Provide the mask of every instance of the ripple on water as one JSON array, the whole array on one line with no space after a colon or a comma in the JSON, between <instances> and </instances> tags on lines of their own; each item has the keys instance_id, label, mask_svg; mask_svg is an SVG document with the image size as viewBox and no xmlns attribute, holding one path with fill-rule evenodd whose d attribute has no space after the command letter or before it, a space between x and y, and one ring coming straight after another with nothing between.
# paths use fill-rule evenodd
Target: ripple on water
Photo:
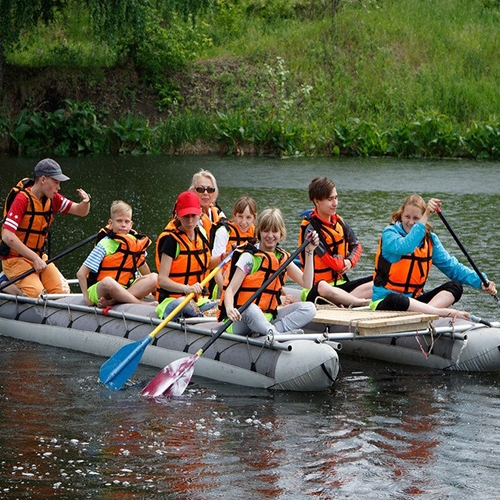
<instances>
[{"instance_id":1,"label":"ripple on water","mask_svg":"<svg viewBox=\"0 0 500 500\"><path fill-rule=\"evenodd\" d=\"M500 468L500 399L498 395L498 376L432 373L366 361L352 363L341 356L342 372L333 390L318 394L282 394L195 381L180 399L151 401L140 398L140 390L158 371L140 367L122 391L112 392L97 381L102 358L0 338L0 496L10 499L89 498L153 499L282 498L452 499L497 497L497 473ZM75 225L71 218L59 218L54 229L65 238L55 238L55 254L64 249L68 238L75 242L94 232L97 223L107 219L110 199L125 197L140 213L138 228L154 237L180 190L186 188L193 173L203 166L213 171L219 181L221 204L228 214L236 198L244 193L255 197L260 209L269 205L278 206L284 211L289 235L285 247L291 250L295 246L301 212L310 206L306 187L313 176L331 176L339 187L340 214L345 216L362 243L364 253L352 277L371 275L379 234L405 195L413 191L443 199L443 210L481 270L496 280L498 229L490 217L500 200L498 190L500 171L495 163L447 162L311 159L287 160L216 158L155 158L123 159L95 159L67 159L73 185L87 184L89 178L110 188L92 195L96 199L91 216ZM480 292L466 288L459 306L491 320L498 317L498 304ZM23 173L6 159L7 167L0 170L3 185L11 185L32 169L32 161L27 159ZM465 263L455 242L438 219L431 221L446 247ZM68 275L78 268L89 249L71 255L60 264ZM442 282L442 274L431 272L430 286ZM111 186L107 179L113 177L120 180ZM162 208L149 200L162 200ZM477 228L486 228L479 239ZM159 182L149 182L154 174Z\"/></svg>"}]
</instances>

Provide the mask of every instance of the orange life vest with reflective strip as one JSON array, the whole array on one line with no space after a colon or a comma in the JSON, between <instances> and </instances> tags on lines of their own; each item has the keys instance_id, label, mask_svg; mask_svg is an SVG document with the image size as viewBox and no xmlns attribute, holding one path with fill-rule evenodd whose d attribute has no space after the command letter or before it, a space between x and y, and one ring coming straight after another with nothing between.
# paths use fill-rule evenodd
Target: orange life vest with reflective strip
<instances>
[{"instance_id":1,"label":"orange life vest with reflective strip","mask_svg":"<svg viewBox=\"0 0 500 500\"><path fill-rule=\"evenodd\" d=\"M28 187L33 186L33 179L24 178L12 188L6 200L4 208L4 220L7 215L11 205L18 193L21 193L28 198L28 204L24 215L17 228L16 235L25 245L36 253L41 256L44 251L44 245L51 225L54 218L51 199L44 197L43 201L35 196ZM11 248L8 254L8 258L20 256L18 253Z\"/></svg>"},{"instance_id":2,"label":"orange life vest with reflective strip","mask_svg":"<svg viewBox=\"0 0 500 500\"><path fill-rule=\"evenodd\" d=\"M382 256L382 238L380 239L375 259L374 286L382 286L389 290L406 294L410 294L415 298L421 294L432 266L432 251L433 247L431 235L426 234L422 245L415 249L413 253L401 257L399 261L395 263L391 263Z\"/></svg>"},{"instance_id":3,"label":"orange life vest with reflective strip","mask_svg":"<svg viewBox=\"0 0 500 500\"><path fill-rule=\"evenodd\" d=\"M344 220L339 216L337 216L337 223L328 226L312 214L311 217L303 220L300 227L300 236L299 245L303 242L305 237L306 231L309 225L318 233L320 240L328 254L333 256L338 255L345 259L349 253L349 249L345 239ZM335 282L342 277L332 269L323 263L319 255L315 252L314 259L314 285L322 280L329 282ZM301 254L301 260L304 258Z\"/></svg>"},{"instance_id":4,"label":"orange life vest with reflective strip","mask_svg":"<svg viewBox=\"0 0 500 500\"><path fill-rule=\"evenodd\" d=\"M229 238L228 243L226 249L226 253L231 251L233 246L239 246L255 237L255 227L253 224L244 232L240 229L233 223L228 220L225 224L229 230Z\"/></svg>"},{"instance_id":5,"label":"orange life vest with reflective strip","mask_svg":"<svg viewBox=\"0 0 500 500\"><path fill-rule=\"evenodd\" d=\"M275 252L266 252L258 249L250 244L243 248L236 250L232 259L230 272L226 274L225 282L219 305L219 322L227 317L224 304L224 299L225 291L231 280L237 267L236 264L242 253L247 252L252 253L254 259L260 259L260 263L258 269L245 276L241 285L234 298L234 307L238 308L244 304L273 274L288 258L290 254L280 248L276 248ZM286 270L281 275L271 282L255 300L254 303L265 313L270 313L275 318L282 289L286 280Z\"/></svg>"},{"instance_id":6,"label":"orange life vest with reflective strip","mask_svg":"<svg viewBox=\"0 0 500 500\"><path fill-rule=\"evenodd\" d=\"M169 277L175 282L188 285L192 285L203 280L207 274L211 257L211 253L208 241L199 228L195 228L195 237L194 242L190 240L186 233L177 229L172 229L172 224L169 223L158 238L156 248L156 262L157 270L160 271L161 259L161 251L165 238L170 235L177 241L179 253L172 261ZM163 301L166 297L179 297L183 295L158 288L156 295L159 302Z\"/></svg>"},{"instance_id":7,"label":"orange life vest with reflective strip","mask_svg":"<svg viewBox=\"0 0 500 500\"><path fill-rule=\"evenodd\" d=\"M148 236L139 234L133 230L125 235L119 235L114 233L108 228L103 228L99 233L100 236L103 231L110 238L119 243L119 246L114 253L105 256L101 263L98 273L90 273L88 280L89 286L96 282L100 281L104 278L110 276L123 286L129 286L136 276L137 270L146 263L146 258L145 252L152 242Z\"/></svg>"}]
</instances>

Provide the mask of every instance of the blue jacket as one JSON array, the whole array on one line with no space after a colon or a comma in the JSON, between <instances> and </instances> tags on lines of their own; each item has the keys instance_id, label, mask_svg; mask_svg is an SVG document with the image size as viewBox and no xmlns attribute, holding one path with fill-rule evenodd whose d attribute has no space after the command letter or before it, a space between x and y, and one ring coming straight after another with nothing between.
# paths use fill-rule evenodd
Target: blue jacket
<instances>
[{"instance_id":1,"label":"blue jacket","mask_svg":"<svg viewBox=\"0 0 500 500\"><path fill-rule=\"evenodd\" d=\"M382 254L385 259L392 263L398 262L402 256L412 253L422 243L425 233L425 225L420 222L415 223L409 233L406 233L402 226L401 222L397 222L383 229L382 236ZM444 274L451 279L481 290L481 281L475 271L459 262L456 258L450 255L443 246L436 234L431 232L431 237L433 242L432 263ZM372 301L376 301L382 299L392 292L392 291L380 286L373 286L373 292Z\"/></svg>"}]
</instances>

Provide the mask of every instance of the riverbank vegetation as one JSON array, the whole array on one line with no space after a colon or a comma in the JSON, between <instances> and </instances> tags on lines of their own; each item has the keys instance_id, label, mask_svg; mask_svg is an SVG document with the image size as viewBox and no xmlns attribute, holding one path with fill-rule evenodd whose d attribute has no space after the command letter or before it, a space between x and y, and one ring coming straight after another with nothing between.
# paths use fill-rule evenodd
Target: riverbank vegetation
<instances>
[{"instance_id":1,"label":"riverbank vegetation","mask_svg":"<svg viewBox=\"0 0 500 500\"><path fill-rule=\"evenodd\" d=\"M105 1L108 11L95 10L101 0L58 0L51 19L19 31L19 42L5 46L0 126L0 149L11 154L42 155L177 153L211 153L293 155L302 154L419 157L462 157L486 159L500 159L500 94L497 89L500 74L500 30L500 0L206 0L195 2L184 0Z\"/></svg>"}]
</instances>

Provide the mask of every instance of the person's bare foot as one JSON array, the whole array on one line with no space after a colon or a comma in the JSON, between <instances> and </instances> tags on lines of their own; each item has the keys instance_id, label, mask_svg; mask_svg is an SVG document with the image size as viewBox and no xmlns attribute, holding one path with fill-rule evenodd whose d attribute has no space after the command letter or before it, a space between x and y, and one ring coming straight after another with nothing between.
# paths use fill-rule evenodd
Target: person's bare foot
<instances>
[{"instance_id":1,"label":"person's bare foot","mask_svg":"<svg viewBox=\"0 0 500 500\"><path fill-rule=\"evenodd\" d=\"M110 307L116 304L116 301L113 299L109 299L105 297L100 297L98 300L97 306L100 308Z\"/></svg>"}]
</instances>

